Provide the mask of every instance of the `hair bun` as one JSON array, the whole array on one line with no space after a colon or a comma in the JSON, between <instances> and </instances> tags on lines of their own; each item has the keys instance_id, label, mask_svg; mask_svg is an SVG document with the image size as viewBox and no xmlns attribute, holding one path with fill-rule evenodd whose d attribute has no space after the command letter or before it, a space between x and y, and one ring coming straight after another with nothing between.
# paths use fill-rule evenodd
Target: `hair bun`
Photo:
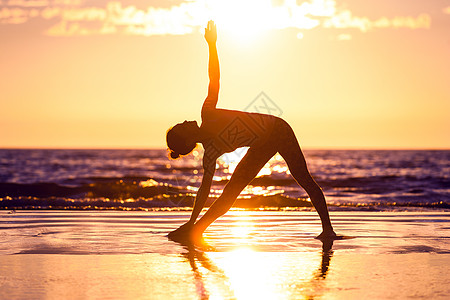
<instances>
[{"instance_id":1,"label":"hair bun","mask_svg":"<svg viewBox=\"0 0 450 300\"><path fill-rule=\"evenodd\" d=\"M171 150L170 155L172 159L176 159L180 157L180 154L176 153L173 151L172 152Z\"/></svg>"}]
</instances>

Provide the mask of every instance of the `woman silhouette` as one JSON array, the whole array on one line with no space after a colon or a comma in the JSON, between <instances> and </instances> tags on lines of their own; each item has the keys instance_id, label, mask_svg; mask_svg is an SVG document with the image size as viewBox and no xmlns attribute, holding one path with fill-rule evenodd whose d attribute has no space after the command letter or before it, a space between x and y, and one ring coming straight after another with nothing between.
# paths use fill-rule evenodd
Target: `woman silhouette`
<instances>
[{"instance_id":1,"label":"woman silhouette","mask_svg":"<svg viewBox=\"0 0 450 300\"><path fill-rule=\"evenodd\" d=\"M188 240L192 242L201 242L203 233L210 224L229 210L240 193L255 177L268 160L278 152L286 162L293 177L305 190L308 194L321 219L323 232L316 238L323 239L332 239L336 237L331 224L323 192L311 176L307 168L306 162L292 128L283 119L270 115L260 114L215 108L218 100L220 72L216 45L217 35L216 27L213 21L209 21L205 30L205 38L209 47L209 67L208 71L210 81L207 95L201 111L202 123L200 128L195 121L185 121L169 129L166 138L171 158L175 159L183 155L189 154L199 142L204 146L203 167L204 171L202 182L197 194L190 220L185 224L169 234L169 238ZM201 218L197 219L209 195L217 159L223 154L245 146L250 148L237 166L221 195Z\"/></svg>"}]
</instances>

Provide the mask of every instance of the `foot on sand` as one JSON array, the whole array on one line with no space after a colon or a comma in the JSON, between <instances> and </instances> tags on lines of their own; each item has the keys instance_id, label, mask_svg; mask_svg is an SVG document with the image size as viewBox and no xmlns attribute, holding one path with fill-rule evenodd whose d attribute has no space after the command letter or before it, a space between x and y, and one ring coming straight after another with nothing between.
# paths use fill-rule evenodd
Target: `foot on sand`
<instances>
[{"instance_id":1,"label":"foot on sand","mask_svg":"<svg viewBox=\"0 0 450 300\"><path fill-rule=\"evenodd\" d=\"M197 250L204 251L215 251L214 247L210 246L204 239L202 235L203 234L196 234L191 230L192 231L180 232L171 232L168 236L169 240L180 243L180 244L189 248L193 247Z\"/></svg>"},{"instance_id":2,"label":"foot on sand","mask_svg":"<svg viewBox=\"0 0 450 300\"><path fill-rule=\"evenodd\" d=\"M328 232L323 231L320 235L315 238L322 241L331 240L336 240L351 239L355 237L341 235L337 235L334 231Z\"/></svg>"}]
</instances>

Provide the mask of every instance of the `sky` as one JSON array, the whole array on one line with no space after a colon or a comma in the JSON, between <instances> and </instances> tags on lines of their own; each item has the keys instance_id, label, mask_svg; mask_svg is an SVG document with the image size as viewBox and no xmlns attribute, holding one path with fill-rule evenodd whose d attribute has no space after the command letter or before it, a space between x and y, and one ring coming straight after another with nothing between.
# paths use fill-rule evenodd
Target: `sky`
<instances>
[{"instance_id":1,"label":"sky","mask_svg":"<svg viewBox=\"0 0 450 300\"><path fill-rule=\"evenodd\" d=\"M0 148L164 148L166 130L178 122L194 119L201 123L200 110L207 93L208 79L207 71L208 49L203 37L203 29L210 18L216 21L218 33L218 49L221 71L221 85L218 108L276 113L291 124L303 149L450 149L450 0L335 0L286 1L280 0L231 0L221 1L191 0L145 1L129 0L95 1L73 0L0 0Z\"/></svg>"}]
</instances>

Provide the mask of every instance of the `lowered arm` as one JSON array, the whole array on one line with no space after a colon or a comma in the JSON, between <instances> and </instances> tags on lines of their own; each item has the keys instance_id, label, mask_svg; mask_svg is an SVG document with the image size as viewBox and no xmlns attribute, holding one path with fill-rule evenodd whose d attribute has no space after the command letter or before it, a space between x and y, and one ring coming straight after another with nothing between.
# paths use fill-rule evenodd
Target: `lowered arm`
<instances>
[{"instance_id":1,"label":"lowered arm","mask_svg":"<svg viewBox=\"0 0 450 300\"><path fill-rule=\"evenodd\" d=\"M215 161L206 161L204 157L203 162L203 166L204 172L202 182L197 194L194 205L190 220L187 222L193 224L195 223L209 196L213 178L215 170Z\"/></svg>"},{"instance_id":2,"label":"lowered arm","mask_svg":"<svg viewBox=\"0 0 450 300\"><path fill-rule=\"evenodd\" d=\"M209 195L215 170L215 163L216 163L214 159L209 159L204 156L203 161L203 166L204 172L202 182L197 194L194 204L193 210L189 221L175 230L169 233L169 238L175 238L181 236L185 236L195 223L207 200Z\"/></svg>"}]
</instances>

